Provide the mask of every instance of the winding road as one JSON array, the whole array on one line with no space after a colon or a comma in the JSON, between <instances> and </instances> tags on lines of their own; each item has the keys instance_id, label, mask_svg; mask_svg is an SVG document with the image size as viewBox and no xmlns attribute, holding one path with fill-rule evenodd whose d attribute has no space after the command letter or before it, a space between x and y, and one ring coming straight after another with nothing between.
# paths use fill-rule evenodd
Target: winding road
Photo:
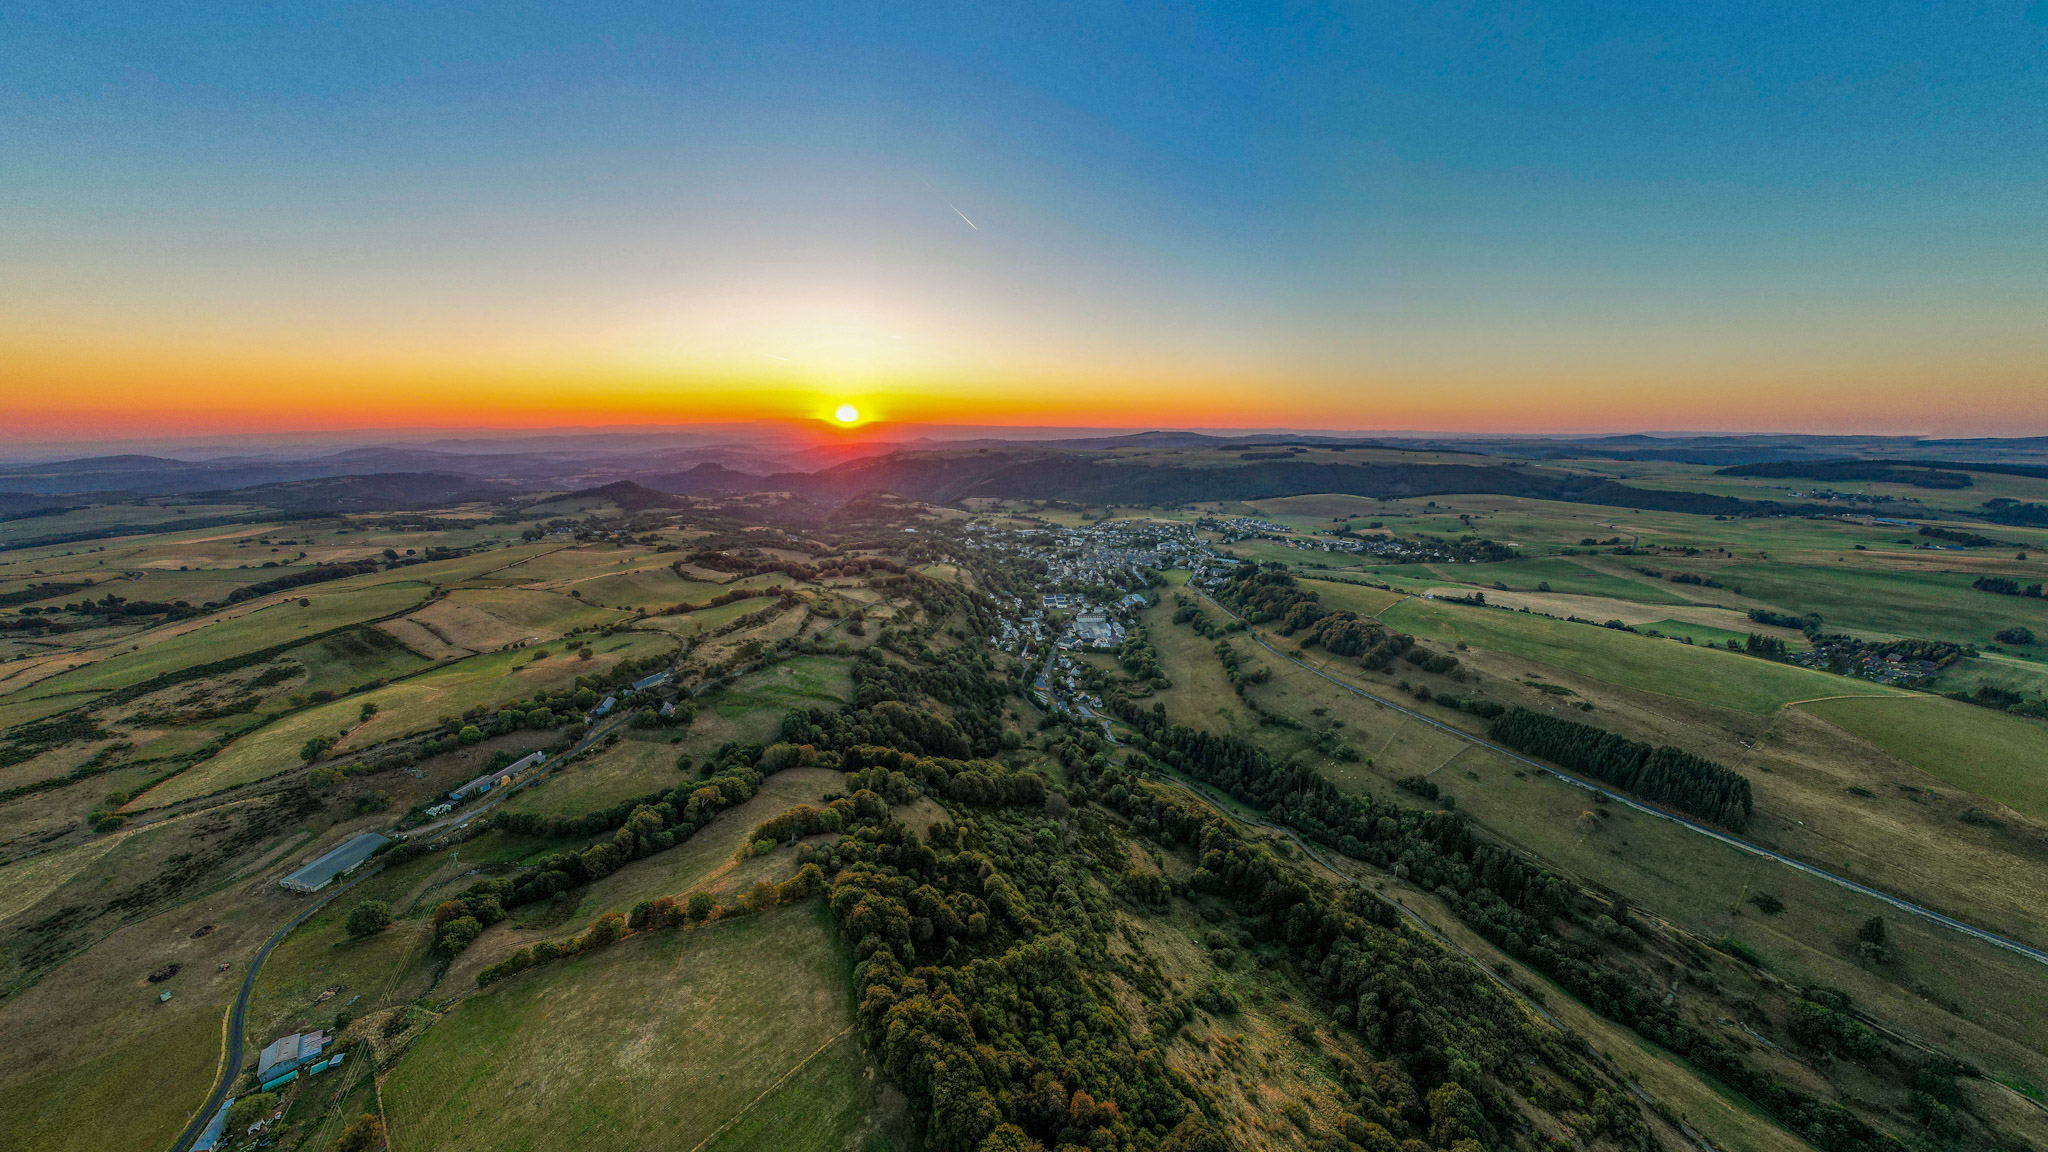
<instances>
[{"instance_id":1,"label":"winding road","mask_svg":"<svg viewBox=\"0 0 2048 1152\"><path fill-rule=\"evenodd\" d=\"M326 893L279 929L260 947L251 964L227 1019L219 1079L210 1097L175 1142L170 1152L187 1152L214 1112L218 1110L239 1073L247 1006L260 971L274 947L306 920L338 896L379 871L374 867ZM573 748L550 763L550 767L559 766L628 722L637 708L618 711L610 722L593 727ZM449 826L461 826L482 815L514 790L507 788L485 804L411 831L411 837L435 833Z\"/></svg>"},{"instance_id":2,"label":"winding road","mask_svg":"<svg viewBox=\"0 0 2048 1152\"><path fill-rule=\"evenodd\" d=\"M1648 815L1671 822L1736 849L1769 860L1884 903L1899 910L2043 964L2048 964L2048 952L1975 926L1677 814L1565 772L1365 690L1278 649L1238 615L1199 589L1192 590L1229 617L1246 624L1247 634L1266 651L1344 689L1488 751Z\"/></svg>"},{"instance_id":3,"label":"winding road","mask_svg":"<svg viewBox=\"0 0 2048 1152\"><path fill-rule=\"evenodd\" d=\"M337 897L380 870L373 868L326 893L280 928L263 944L251 963L226 1021L224 1043L217 1084L207 1101L198 1111L172 1146L172 1152L186 1152L225 1099L241 1069L240 1057L244 1044L246 1010L261 968L274 948L297 927Z\"/></svg>"}]
</instances>

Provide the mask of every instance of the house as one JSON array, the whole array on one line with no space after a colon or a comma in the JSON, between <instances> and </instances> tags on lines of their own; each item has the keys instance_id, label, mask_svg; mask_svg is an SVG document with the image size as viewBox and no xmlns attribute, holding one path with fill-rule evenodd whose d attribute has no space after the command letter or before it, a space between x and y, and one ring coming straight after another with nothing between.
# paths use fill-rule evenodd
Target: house
<instances>
[{"instance_id":1,"label":"house","mask_svg":"<svg viewBox=\"0 0 2048 1152\"><path fill-rule=\"evenodd\" d=\"M632 691L641 691L660 686L668 680L669 672L663 671L633 682L631 686Z\"/></svg>"},{"instance_id":2,"label":"house","mask_svg":"<svg viewBox=\"0 0 2048 1152\"><path fill-rule=\"evenodd\" d=\"M608 695L594 708L590 714L593 719L605 716L616 706L616 696Z\"/></svg>"},{"instance_id":3,"label":"house","mask_svg":"<svg viewBox=\"0 0 2048 1152\"><path fill-rule=\"evenodd\" d=\"M367 860L384 844L389 842L388 838L375 833L363 833L347 841L282 879L280 885L294 891L310 893L319 890L338 876L350 871Z\"/></svg>"},{"instance_id":4,"label":"house","mask_svg":"<svg viewBox=\"0 0 2048 1152\"><path fill-rule=\"evenodd\" d=\"M318 1059L321 1052L330 1042L324 1032L316 1031L292 1034L281 1038L262 1050L259 1059L257 1075L267 1091L272 1080Z\"/></svg>"}]
</instances>

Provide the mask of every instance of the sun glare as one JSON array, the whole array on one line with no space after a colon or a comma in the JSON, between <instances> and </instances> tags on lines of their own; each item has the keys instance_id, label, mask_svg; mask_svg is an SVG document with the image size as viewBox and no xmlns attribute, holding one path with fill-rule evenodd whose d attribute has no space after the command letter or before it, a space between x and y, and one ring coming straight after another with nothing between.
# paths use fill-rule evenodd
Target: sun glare
<instances>
[{"instance_id":1,"label":"sun glare","mask_svg":"<svg viewBox=\"0 0 2048 1152\"><path fill-rule=\"evenodd\" d=\"M834 413L835 420L842 424L849 425L856 423L860 418L860 412L855 406L849 403L843 403L837 407Z\"/></svg>"}]
</instances>

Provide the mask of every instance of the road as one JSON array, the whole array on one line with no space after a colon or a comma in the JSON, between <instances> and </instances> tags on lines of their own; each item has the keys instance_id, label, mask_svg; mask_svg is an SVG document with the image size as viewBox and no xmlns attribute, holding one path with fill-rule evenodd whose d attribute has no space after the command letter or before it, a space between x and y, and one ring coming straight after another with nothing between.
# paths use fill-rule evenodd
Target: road
<instances>
[{"instance_id":1,"label":"road","mask_svg":"<svg viewBox=\"0 0 2048 1152\"><path fill-rule=\"evenodd\" d=\"M261 947L252 962L229 1014L220 1078L207 1102L197 1113L173 1146L172 1152L186 1152L223 1101L240 1071L240 1054L243 1048L246 1009L260 971L274 947L307 919L337 897L374 873L372 868L320 897L272 935ZM614 723L594 728L573 748L554 762L558 763L587 748L630 718L632 709L619 714ZM412 836L435 832L448 825L464 823L481 815L504 797L501 793L491 803L414 830Z\"/></svg>"},{"instance_id":2,"label":"road","mask_svg":"<svg viewBox=\"0 0 2048 1152\"><path fill-rule=\"evenodd\" d=\"M1672 812L1651 805L1537 761L1344 681L1275 647L1247 623L1247 634L1266 651L1342 688L1493 753L1656 818L1665 820L1744 852L1773 861L1806 874L1880 901L1901 911L2047 965L2048 952L1967 923ZM1195 590L1203 599L1233 619L1243 619L1199 589Z\"/></svg>"},{"instance_id":3,"label":"road","mask_svg":"<svg viewBox=\"0 0 2048 1152\"><path fill-rule=\"evenodd\" d=\"M240 1073L247 1006L260 971L271 952L290 932L341 894L375 873L378 869L372 868L326 893L275 932L261 947L251 963L229 1014L218 1082L204 1106L197 1112L172 1147L172 1152L186 1152L220 1106Z\"/></svg>"}]
</instances>

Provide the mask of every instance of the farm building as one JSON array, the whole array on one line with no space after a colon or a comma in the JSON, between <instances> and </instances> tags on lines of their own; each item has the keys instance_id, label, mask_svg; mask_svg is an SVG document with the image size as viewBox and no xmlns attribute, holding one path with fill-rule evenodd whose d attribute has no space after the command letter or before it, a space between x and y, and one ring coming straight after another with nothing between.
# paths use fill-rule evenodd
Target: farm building
<instances>
[{"instance_id":1,"label":"farm building","mask_svg":"<svg viewBox=\"0 0 2048 1152\"><path fill-rule=\"evenodd\" d=\"M219 1144L229 1110L235 1102L235 1097L225 1099L191 1147L191 1152L211 1152Z\"/></svg>"},{"instance_id":2,"label":"farm building","mask_svg":"<svg viewBox=\"0 0 2048 1152\"><path fill-rule=\"evenodd\" d=\"M329 1042L323 1031L290 1034L281 1038L262 1050L259 1059L257 1076L259 1080L267 1083L317 1059Z\"/></svg>"},{"instance_id":3,"label":"farm building","mask_svg":"<svg viewBox=\"0 0 2048 1152\"><path fill-rule=\"evenodd\" d=\"M632 691L642 691L665 684L669 677L669 672L663 671L633 682L630 687Z\"/></svg>"},{"instance_id":4,"label":"farm building","mask_svg":"<svg viewBox=\"0 0 2048 1152\"><path fill-rule=\"evenodd\" d=\"M301 892L317 891L338 876L351 870L367 860L388 838L375 833L363 833L347 841L282 879L279 883L288 889Z\"/></svg>"},{"instance_id":5,"label":"farm building","mask_svg":"<svg viewBox=\"0 0 2048 1152\"><path fill-rule=\"evenodd\" d=\"M476 793L488 792L493 788L508 784L522 772L529 768L546 762L546 752L536 751L502 768L492 770L468 782L448 794L451 801L460 801Z\"/></svg>"}]
</instances>

